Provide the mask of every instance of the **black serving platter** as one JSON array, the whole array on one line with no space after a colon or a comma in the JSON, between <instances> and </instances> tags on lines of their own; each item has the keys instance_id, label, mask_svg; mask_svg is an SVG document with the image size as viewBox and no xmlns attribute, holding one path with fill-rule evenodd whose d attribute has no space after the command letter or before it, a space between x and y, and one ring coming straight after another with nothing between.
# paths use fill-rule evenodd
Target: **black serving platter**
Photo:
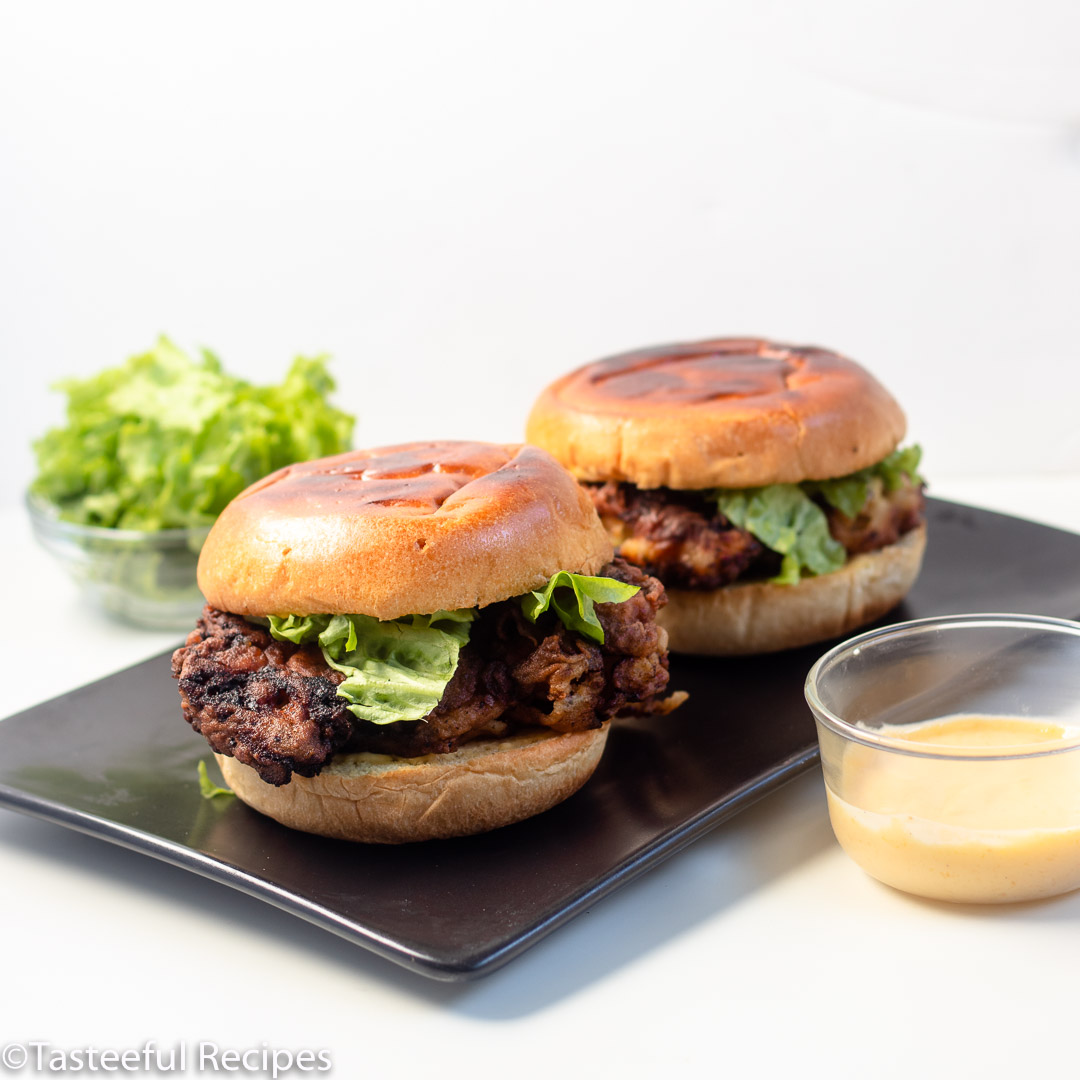
<instances>
[{"instance_id":1,"label":"black serving platter","mask_svg":"<svg viewBox=\"0 0 1080 1080\"><path fill-rule=\"evenodd\" d=\"M690 691L690 701L670 717L615 722L601 766L585 788L562 805L532 820L483 836L399 847L357 846L291 832L234 800L203 800L196 784L196 762L209 757L206 745L182 720L166 653L0 723L0 804L83 831L189 869L272 903L421 974L444 980L467 979L496 969L576 914L813 764L818 756L814 728L801 692L806 672L827 644L770 656L733 660L672 658L672 687ZM1063 617L1080 616L1080 536L982 510L930 500L928 549L923 574L906 602L885 621L969 611L1015 611Z\"/></svg>"}]
</instances>

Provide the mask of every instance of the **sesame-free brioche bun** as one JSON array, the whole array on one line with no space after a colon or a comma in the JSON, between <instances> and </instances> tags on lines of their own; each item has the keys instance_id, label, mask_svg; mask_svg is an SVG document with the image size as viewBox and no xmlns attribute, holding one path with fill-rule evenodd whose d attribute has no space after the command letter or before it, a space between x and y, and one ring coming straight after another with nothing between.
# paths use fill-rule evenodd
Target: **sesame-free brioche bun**
<instances>
[{"instance_id":1,"label":"sesame-free brioche bun","mask_svg":"<svg viewBox=\"0 0 1080 1080\"><path fill-rule=\"evenodd\" d=\"M629 482L643 488L737 488L835 478L874 464L889 454L903 438L906 425L901 409L881 384L855 362L822 348L785 345L758 339L719 339L643 349L586 365L557 380L541 393L527 421L526 441L547 450L580 480Z\"/></svg>"},{"instance_id":2,"label":"sesame-free brioche bun","mask_svg":"<svg viewBox=\"0 0 1080 1080\"><path fill-rule=\"evenodd\" d=\"M671 651L716 656L750 655L789 649L843 635L885 614L903 599L919 575L926 541L926 526L919 526L885 548L852 556L840 570L819 576L805 577L795 586L758 581L730 584L714 590L667 589L668 605L659 612L656 621L667 629Z\"/></svg>"},{"instance_id":3,"label":"sesame-free brioche bun","mask_svg":"<svg viewBox=\"0 0 1080 1080\"><path fill-rule=\"evenodd\" d=\"M544 451L536 447L448 441L413 443L345 454L282 468L246 489L223 510L203 546L198 567L198 583L211 607L242 615L366 614L386 621L408 615L484 606L538 588L561 569L593 575L612 557L613 547L590 501L570 474Z\"/></svg>"},{"instance_id":4,"label":"sesame-free brioche bun","mask_svg":"<svg viewBox=\"0 0 1080 1080\"><path fill-rule=\"evenodd\" d=\"M227 784L247 805L291 828L331 838L361 842L392 844L470 835L495 829L546 811L578 790L593 773L604 749L610 724L588 731L561 734L541 729L499 739L478 740L450 753L406 759L368 753L339 755L313 779L294 775L289 784L278 787L263 782L255 770L225 755L215 755Z\"/></svg>"}]
</instances>

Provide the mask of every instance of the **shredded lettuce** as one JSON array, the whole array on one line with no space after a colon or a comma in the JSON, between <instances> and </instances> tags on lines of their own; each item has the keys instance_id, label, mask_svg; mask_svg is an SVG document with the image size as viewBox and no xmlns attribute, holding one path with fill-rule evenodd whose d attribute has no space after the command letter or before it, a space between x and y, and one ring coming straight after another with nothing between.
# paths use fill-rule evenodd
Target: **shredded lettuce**
<instances>
[{"instance_id":1,"label":"shredded lettuce","mask_svg":"<svg viewBox=\"0 0 1080 1080\"><path fill-rule=\"evenodd\" d=\"M923 482L917 471L922 451L917 445L895 451L875 465L841 478L792 484L780 484L748 489L717 490L713 493L721 513L737 527L748 531L767 547L783 556L780 573L770 581L779 584L796 584L805 573L820 575L840 569L848 559L844 547L831 537L825 512L813 499L817 495L851 519L862 511L874 485L881 484L887 492L895 491L908 479L916 484Z\"/></svg>"},{"instance_id":2,"label":"shredded lettuce","mask_svg":"<svg viewBox=\"0 0 1080 1080\"><path fill-rule=\"evenodd\" d=\"M379 724L422 719L437 706L457 667L460 650L468 641L475 610L461 610L382 621L367 615L322 615L271 617L268 624L273 637L299 644L318 644L328 665L347 676L337 689L337 695L349 701L349 711L358 718Z\"/></svg>"},{"instance_id":3,"label":"shredded lettuce","mask_svg":"<svg viewBox=\"0 0 1080 1080\"><path fill-rule=\"evenodd\" d=\"M199 760L197 767L198 781L202 798L209 800L221 797L232 797L235 793L229 788L217 786L210 780L205 761Z\"/></svg>"},{"instance_id":4,"label":"shredded lettuce","mask_svg":"<svg viewBox=\"0 0 1080 1080\"><path fill-rule=\"evenodd\" d=\"M68 379L57 386L68 395L67 426L51 430L35 443L39 471L31 491L58 507L61 518L83 524L146 531L209 525L232 498L252 482L286 464L341 452L349 448L354 419L329 405L327 399L334 386L323 357L297 357L281 385L259 387L224 373L220 360L206 349L196 361L163 336L151 350L88 379Z\"/></svg>"},{"instance_id":5,"label":"shredded lettuce","mask_svg":"<svg viewBox=\"0 0 1080 1080\"><path fill-rule=\"evenodd\" d=\"M561 571L549 579L544 589L523 595L520 600L523 612L532 623L550 608L567 627L598 643L604 643L604 632L595 610L595 603L622 603L637 593L640 589L608 577L591 577Z\"/></svg>"}]
</instances>

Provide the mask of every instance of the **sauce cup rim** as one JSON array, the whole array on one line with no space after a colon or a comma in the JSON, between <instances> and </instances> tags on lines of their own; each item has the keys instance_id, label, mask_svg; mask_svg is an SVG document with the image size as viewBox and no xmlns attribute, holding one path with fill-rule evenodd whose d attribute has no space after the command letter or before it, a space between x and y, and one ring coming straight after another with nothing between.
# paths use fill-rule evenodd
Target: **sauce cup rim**
<instances>
[{"instance_id":1,"label":"sauce cup rim","mask_svg":"<svg viewBox=\"0 0 1080 1080\"><path fill-rule=\"evenodd\" d=\"M1080 638L1080 622L1047 616L1014 613L988 612L933 616L900 622L867 631L842 641L822 655L811 668L804 683L804 696L817 721L836 734L850 741L880 750L918 758L973 761L1000 761L1052 756L1080 748L1080 735L1055 741L1049 744L1032 744L1037 748L1008 752L987 751L981 748L930 746L905 739L891 738L873 729L855 725L843 719L824 705L818 692L818 684L824 670L845 653L856 655L866 647L932 630L945 631L962 628L1021 628L1040 629Z\"/></svg>"}]
</instances>

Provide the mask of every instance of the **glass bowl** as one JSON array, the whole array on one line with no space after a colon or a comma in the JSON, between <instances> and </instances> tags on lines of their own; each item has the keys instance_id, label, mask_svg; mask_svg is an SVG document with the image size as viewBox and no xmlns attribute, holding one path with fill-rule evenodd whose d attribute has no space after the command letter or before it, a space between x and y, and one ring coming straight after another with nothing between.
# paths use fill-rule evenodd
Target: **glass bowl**
<instances>
[{"instance_id":1,"label":"glass bowl","mask_svg":"<svg viewBox=\"0 0 1080 1080\"><path fill-rule=\"evenodd\" d=\"M153 629L190 629L205 603L196 583L197 560L210 526L147 532L84 525L63 520L52 504L30 493L25 497L35 539L55 556L86 595L101 608L130 623Z\"/></svg>"},{"instance_id":2,"label":"glass bowl","mask_svg":"<svg viewBox=\"0 0 1080 1080\"><path fill-rule=\"evenodd\" d=\"M844 851L870 875L898 889L935 899L975 904L1038 899L1080 888L1080 623L1031 615L973 614L922 619L872 631L843 642L820 658L808 675L804 691L817 725L831 824Z\"/></svg>"}]
</instances>

